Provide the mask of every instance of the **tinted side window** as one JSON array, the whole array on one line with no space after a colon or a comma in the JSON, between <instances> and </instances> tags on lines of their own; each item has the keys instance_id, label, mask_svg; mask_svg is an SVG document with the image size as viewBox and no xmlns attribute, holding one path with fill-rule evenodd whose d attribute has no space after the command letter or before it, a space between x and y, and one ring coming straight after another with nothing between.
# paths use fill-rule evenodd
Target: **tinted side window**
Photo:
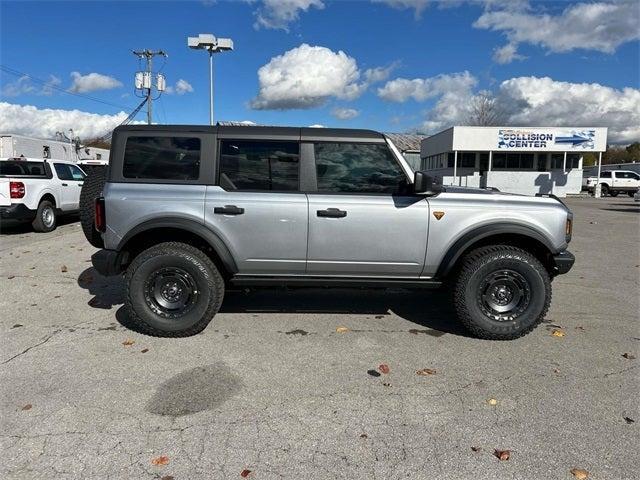
<instances>
[{"instance_id":1,"label":"tinted side window","mask_svg":"<svg viewBox=\"0 0 640 480\"><path fill-rule=\"evenodd\" d=\"M124 157L123 174L125 178L172 180L197 180L199 176L201 143L199 138L179 137L161 137L128 137L126 144Z\"/></svg>"},{"instance_id":2,"label":"tinted side window","mask_svg":"<svg viewBox=\"0 0 640 480\"><path fill-rule=\"evenodd\" d=\"M602 178L611 178L611 171L604 171L606 172L602 172L600 176Z\"/></svg>"},{"instance_id":3,"label":"tinted side window","mask_svg":"<svg viewBox=\"0 0 640 480\"><path fill-rule=\"evenodd\" d=\"M60 180L73 180L73 177L70 170L68 165L64 164L62 164L54 163L54 167L56 171L57 175Z\"/></svg>"},{"instance_id":4,"label":"tinted side window","mask_svg":"<svg viewBox=\"0 0 640 480\"><path fill-rule=\"evenodd\" d=\"M46 171L44 162L39 162L13 161L9 160L7 161L0 161L0 176L23 176L46 177Z\"/></svg>"},{"instance_id":5,"label":"tinted side window","mask_svg":"<svg viewBox=\"0 0 640 480\"><path fill-rule=\"evenodd\" d=\"M222 140L220 144L220 186L226 190L292 191L298 190L299 180L299 142L287 141L248 141Z\"/></svg>"},{"instance_id":6,"label":"tinted side window","mask_svg":"<svg viewBox=\"0 0 640 480\"><path fill-rule=\"evenodd\" d=\"M387 146L383 144L333 143L315 143L315 157L318 187L318 192L386 193L390 194L398 192L400 186L406 182L406 177Z\"/></svg>"}]
</instances>

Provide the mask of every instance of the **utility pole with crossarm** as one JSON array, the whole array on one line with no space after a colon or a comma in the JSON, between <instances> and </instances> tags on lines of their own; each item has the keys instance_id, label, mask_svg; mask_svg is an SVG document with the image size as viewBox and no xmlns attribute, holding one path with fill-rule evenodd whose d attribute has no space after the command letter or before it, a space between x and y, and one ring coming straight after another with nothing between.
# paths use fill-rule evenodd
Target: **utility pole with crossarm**
<instances>
[{"instance_id":1,"label":"utility pole with crossarm","mask_svg":"<svg viewBox=\"0 0 640 480\"><path fill-rule=\"evenodd\" d=\"M154 87L160 94L166 89L166 82L164 76L160 73L156 74L154 84L154 75L152 69L153 57L157 56L168 57L167 53L162 50L154 51L147 49L142 50L132 52L140 59L144 58L146 61L146 67L145 71L136 72L135 79L135 86L136 90L145 91L147 107L147 123L152 125L152 109L153 91Z\"/></svg>"}]
</instances>

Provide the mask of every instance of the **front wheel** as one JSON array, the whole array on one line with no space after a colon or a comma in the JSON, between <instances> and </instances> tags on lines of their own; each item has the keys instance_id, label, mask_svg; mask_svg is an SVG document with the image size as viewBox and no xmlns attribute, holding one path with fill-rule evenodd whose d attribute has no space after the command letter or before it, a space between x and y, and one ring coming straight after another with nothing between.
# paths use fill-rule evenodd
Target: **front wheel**
<instances>
[{"instance_id":1,"label":"front wheel","mask_svg":"<svg viewBox=\"0 0 640 480\"><path fill-rule=\"evenodd\" d=\"M224 294L224 282L216 266L204 252L192 246L177 242L169 242L156 245L144 251L135 258L128 268L125 277L125 305L131 322L141 331L150 335L166 337L183 337L197 334L205 328L219 310Z\"/></svg>"},{"instance_id":2,"label":"front wheel","mask_svg":"<svg viewBox=\"0 0 640 480\"><path fill-rule=\"evenodd\" d=\"M609 194L609 189L608 185L605 184L601 184L601 196L603 197Z\"/></svg>"},{"instance_id":3,"label":"front wheel","mask_svg":"<svg viewBox=\"0 0 640 480\"><path fill-rule=\"evenodd\" d=\"M479 338L497 340L508 340L517 338L526 334L532 330L541 322L549 307L551 299L551 284L549 274L539 260L524 250L510 246L499 245L480 248L465 256L454 290L454 302L459 319L469 331Z\"/></svg>"}]
</instances>

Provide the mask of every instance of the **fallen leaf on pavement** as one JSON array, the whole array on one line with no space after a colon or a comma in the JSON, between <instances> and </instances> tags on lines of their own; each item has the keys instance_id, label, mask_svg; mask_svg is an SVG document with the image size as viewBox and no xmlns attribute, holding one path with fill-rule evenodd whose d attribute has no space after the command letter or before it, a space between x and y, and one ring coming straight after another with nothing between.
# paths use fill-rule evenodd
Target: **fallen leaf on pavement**
<instances>
[{"instance_id":1,"label":"fallen leaf on pavement","mask_svg":"<svg viewBox=\"0 0 640 480\"><path fill-rule=\"evenodd\" d=\"M240 473L240 475L243 479L244 478L248 477L252 472L251 470L245 469Z\"/></svg>"},{"instance_id":2,"label":"fallen leaf on pavement","mask_svg":"<svg viewBox=\"0 0 640 480\"><path fill-rule=\"evenodd\" d=\"M388 387L392 386L391 385L390 383L383 383L383 386Z\"/></svg>"},{"instance_id":3,"label":"fallen leaf on pavement","mask_svg":"<svg viewBox=\"0 0 640 480\"><path fill-rule=\"evenodd\" d=\"M32 404L28 404L24 405L21 409L22 411L26 411L31 409L32 408Z\"/></svg>"},{"instance_id":4,"label":"fallen leaf on pavement","mask_svg":"<svg viewBox=\"0 0 640 480\"><path fill-rule=\"evenodd\" d=\"M62 273L66 273L68 270L67 266L66 265L62 265L61 267L61 271Z\"/></svg>"},{"instance_id":5,"label":"fallen leaf on pavement","mask_svg":"<svg viewBox=\"0 0 640 480\"><path fill-rule=\"evenodd\" d=\"M494 452L494 456L496 456L500 461L504 461L509 460L510 456L510 450L503 450L495 449Z\"/></svg>"},{"instance_id":6,"label":"fallen leaf on pavement","mask_svg":"<svg viewBox=\"0 0 640 480\"><path fill-rule=\"evenodd\" d=\"M498 401L494 398L491 398L487 400L487 403L492 406L493 406L497 405Z\"/></svg>"},{"instance_id":7,"label":"fallen leaf on pavement","mask_svg":"<svg viewBox=\"0 0 640 480\"><path fill-rule=\"evenodd\" d=\"M134 344L135 342L135 341L131 339L127 339L121 343L125 346L130 346Z\"/></svg>"},{"instance_id":8,"label":"fallen leaf on pavement","mask_svg":"<svg viewBox=\"0 0 640 480\"><path fill-rule=\"evenodd\" d=\"M477 452L481 450L481 448L479 447L471 446L471 450L475 452Z\"/></svg>"},{"instance_id":9,"label":"fallen leaf on pavement","mask_svg":"<svg viewBox=\"0 0 640 480\"><path fill-rule=\"evenodd\" d=\"M364 433L360 435L360 439L361 438L365 439L368 438L368 435L365 433Z\"/></svg>"},{"instance_id":10,"label":"fallen leaf on pavement","mask_svg":"<svg viewBox=\"0 0 640 480\"><path fill-rule=\"evenodd\" d=\"M147 348L145 348L141 350L141 353L146 353L150 350Z\"/></svg>"},{"instance_id":11,"label":"fallen leaf on pavement","mask_svg":"<svg viewBox=\"0 0 640 480\"><path fill-rule=\"evenodd\" d=\"M588 478L589 474L589 472L583 469L582 469L575 468L570 470L570 472L573 476L579 480L583 480Z\"/></svg>"},{"instance_id":12,"label":"fallen leaf on pavement","mask_svg":"<svg viewBox=\"0 0 640 480\"><path fill-rule=\"evenodd\" d=\"M636 421L629 417L624 417L624 419L627 424L631 424L635 422Z\"/></svg>"},{"instance_id":13,"label":"fallen leaf on pavement","mask_svg":"<svg viewBox=\"0 0 640 480\"><path fill-rule=\"evenodd\" d=\"M156 457L151 460L151 462L152 464L157 466L160 465L167 465L169 462L169 457L163 455L163 456Z\"/></svg>"},{"instance_id":14,"label":"fallen leaf on pavement","mask_svg":"<svg viewBox=\"0 0 640 480\"><path fill-rule=\"evenodd\" d=\"M371 376L375 377L379 377L382 375L379 372L373 369L371 369L366 372Z\"/></svg>"},{"instance_id":15,"label":"fallen leaf on pavement","mask_svg":"<svg viewBox=\"0 0 640 480\"><path fill-rule=\"evenodd\" d=\"M10 280L15 278L15 275L10 275L6 278Z\"/></svg>"},{"instance_id":16,"label":"fallen leaf on pavement","mask_svg":"<svg viewBox=\"0 0 640 480\"><path fill-rule=\"evenodd\" d=\"M554 329L552 332L552 336L559 337L564 337L565 335L565 334L562 330Z\"/></svg>"},{"instance_id":17,"label":"fallen leaf on pavement","mask_svg":"<svg viewBox=\"0 0 640 480\"><path fill-rule=\"evenodd\" d=\"M424 368L423 369L416 371L416 374L420 376L425 376L432 375L436 374L436 369Z\"/></svg>"},{"instance_id":18,"label":"fallen leaf on pavement","mask_svg":"<svg viewBox=\"0 0 640 480\"><path fill-rule=\"evenodd\" d=\"M174 480L174 477L170 475L162 476L160 480Z\"/></svg>"},{"instance_id":19,"label":"fallen leaf on pavement","mask_svg":"<svg viewBox=\"0 0 640 480\"><path fill-rule=\"evenodd\" d=\"M633 354L627 353L625 353L621 356L627 359L632 360L636 358Z\"/></svg>"},{"instance_id":20,"label":"fallen leaf on pavement","mask_svg":"<svg viewBox=\"0 0 640 480\"><path fill-rule=\"evenodd\" d=\"M378 370L382 373L384 374L388 374L390 371L390 370L389 366L385 364L382 364L378 366Z\"/></svg>"},{"instance_id":21,"label":"fallen leaf on pavement","mask_svg":"<svg viewBox=\"0 0 640 480\"><path fill-rule=\"evenodd\" d=\"M342 326L338 327L336 329L337 334L338 333L346 333L350 331L350 329L346 327Z\"/></svg>"},{"instance_id":22,"label":"fallen leaf on pavement","mask_svg":"<svg viewBox=\"0 0 640 480\"><path fill-rule=\"evenodd\" d=\"M557 374L558 373L560 373L560 369L556 368L555 369L554 367L553 372Z\"/></svg>"}]
</instances>

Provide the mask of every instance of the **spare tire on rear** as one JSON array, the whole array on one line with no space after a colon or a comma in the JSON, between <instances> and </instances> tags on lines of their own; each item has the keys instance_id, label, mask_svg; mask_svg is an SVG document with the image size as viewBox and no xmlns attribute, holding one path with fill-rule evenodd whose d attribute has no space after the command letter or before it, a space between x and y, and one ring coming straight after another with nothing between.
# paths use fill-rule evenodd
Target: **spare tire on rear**
<instances>
[{"instance_id":1,"label":"spare tire on rear","mask_svg":"<svg viewBox=\"0 0 640 480\"><path fill-rule=\"evenodd\" d=\"M101 196L106 177L106 167L103 168L97 168L93 169L84 180L80 196L79 204L81 225L85 236L91 245L98 248L104 248L103 240L100 232L95 229L95 199Z\"/></svg>"}]
</instances>

